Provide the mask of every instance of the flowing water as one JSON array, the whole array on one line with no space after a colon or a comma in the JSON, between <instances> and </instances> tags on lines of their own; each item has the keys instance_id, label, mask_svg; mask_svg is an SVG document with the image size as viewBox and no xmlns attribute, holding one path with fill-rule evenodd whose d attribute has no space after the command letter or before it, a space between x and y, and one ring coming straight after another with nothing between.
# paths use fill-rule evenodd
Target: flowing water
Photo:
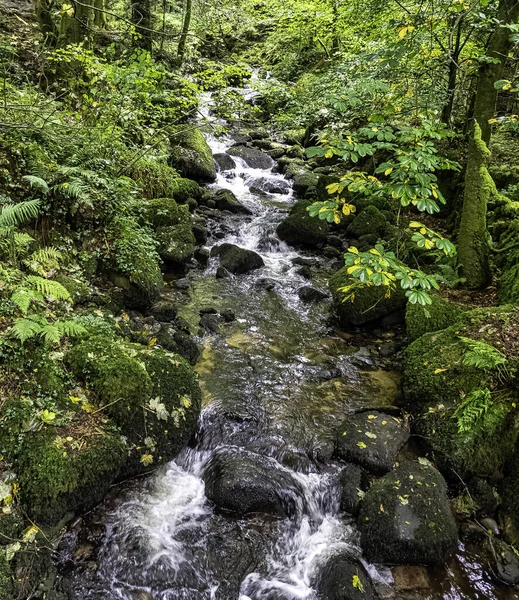
<instances>
[{"instance_id":1,"label":"flowing water","mask_svg":"<svg viewBox=\"0 0 519 600\"><path fill-rule=\"evenodd\" d=\"M91 517L90 537L97 545L95 560L72 571L67 582L75 599L159 600L316 600L314 585L322 565L333 555L344 554L361 557L355 524L340 511L339 465L332 460L333 438L340 419L358 407L390 405L397 395L398 384L389 372L361 369L367 354L328 325L329 300L308 305L300 300L297 291L309 282L299 273L301 258L313 264L315 286L324 288L329 268L314 257L303 257L276 238L275 229L294 201L293 193L255 195L250 188L269 181L279 182L283 177L268 170L250 169L238 158L234 170L219 175L215 187L230 189L253 214L249 216L227 215L217 226L223 233L214 243L230 242L260 253L266 265L255 273L217 280L213 258L205 270L192 271L190 291L172 291L184 304L180 315L197 328L200 309L232 310L237 319L222 326L219 333L201 333L202 356L197 366L205 399L197 440L174 461L146 480L137 480L115 492ZM209 460L220 452L232 457L245 451L261 457L280 478L287 477L294 482L294 509L288 519L259 515L241 519L216 513L206 497L202 474ZM432 589L415 597L454 600L478 598L501 598L478 563L472 563L462 547L450 567L433 574ZM391 571L366 565L372 575L391 597ZM225 152L233 141L208 138L214 152Z\"/></svg>"}]
</instances>

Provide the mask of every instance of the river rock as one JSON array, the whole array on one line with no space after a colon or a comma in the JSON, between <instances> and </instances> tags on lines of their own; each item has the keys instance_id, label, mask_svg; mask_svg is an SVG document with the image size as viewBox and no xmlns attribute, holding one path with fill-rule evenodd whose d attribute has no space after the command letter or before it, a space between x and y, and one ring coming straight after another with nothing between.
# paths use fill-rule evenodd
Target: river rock
<instances>
[{"instance_id":1,"label":"river rock","mask_svg":"<svg viewBox=\"0 0 519 600\"><path fill-rule=\"evenodd\" d=\"M242 204L239 201L233 192L225 189L221 189L214 194L214 198L216 206L219 210L226 210L232 213L237 214L253 214L250 210Z\"/></svg>"},{"instance_id":2,"label":"river rock","mask_svg":"<svg viewBox=\"0 0 519 600\"><path fill-rule=\"evenodd\" d=\"M341 510L353 515L357 514L359 506L360 500L359 492L361 488L362 471L358 466L351 464L347 464L342 470L340 474L341 500Z\"/></svg>"},{"instance_id":3,"label":"river rock","mask_svg":"<svg viewBox=\"0 0 519 600\"><path fill-rule=\"evenodd\" d=\"M519 558L516 553L514 548L502 541L487 535L485 540L484 547L485 556L490 567L492 573L494 573L497 579L509 585L514 586L519 583Z\"/></svg>"},{"instance_id":4,"label":"river rock","mask_svg":"<svg viewBox=\"0 0 519 600\"><path fill-rule=\"evenodd\" d=\"M309 192L315 192L319 181L319 175L308 171L303 171L295 175L293 181L293 187L294 191L298 196L303 197Z\"/></svg>"},{"instance_id":5,"label":"river rock","mask_svg":"<svg viewBox=\"0 0 519 600\"><path fill-rule=\"evenodd\" d=\"M176 353L182 356L192 365L195 365L200 355L200 349L194 340L186 333L177 329L170 325L163 325L156 335L157 343L165 349L170 352Z\"/></svg>"},{"instance_id":6,"label":"river rock","mask_svg":"<svg viewBox=\"0 0 519 600\"><path fill-rule=\"evenodd\" d=\"M218 266L216 270L216 271L215 275L217 279L223 279L232 277L232 274L225 268L221 266Z\"/></svg>"},{"instance_id":7,"label":"river rock","mask_svg":"<svg viewBox=\"0 0 519 600\"><path fill-rule=\"evenodd\" d=\"M343 460L357 464L374 473L381 474L388 472L392 467L401 449L409 437L409 430L400 419L375 411L369 411L349 416L343 421L338 432L336 454Z\"/></svg>"},{"instance_id":8,"label":"river rock","mask_svg":"<svg viewBox=\"0 0 519 600\"><path fill-rule=\"evenodd\" d=\"M152 316L158 321L166 323L174 321L178 313L178 308L176 304L165 298L160 300L151 307L148 312L148 315Z\"/></svg>"},{"instance_id":9,"label":"river rock","mask_svg":"<svg viewBox=\"0 0 519 600\"><path fill-rule=\"evenodd\" d=\"M184 176L199 182L213 182L216 178L216 169L211 150L208 145L202 132L195 128L187 128L183 126L179 130L172 134L170 141L171 143L170 155L167 162Z\"/></svg>"},{"instance_id":10,"label":"river rock","mask_svg":"<svg viewBox=\"0 0 519 600\"><path fill-rule=\"evenodd\" d=\"M391 472L373 483L361 502L359 521L362 548L369 562L392 564L439 564L444 562L448 554L456 548L458 538L457 529L447 497L447 486L442 476L433 466L426 462L421 463L404 460Z\"/></svg>"},{"instance_id":11,"label":"river rock","mask_svg":"<svg viewBox=\"0 0 519 600\"><path fill-rule=\"evenodd\" d=\"M211 252L211 256L219 256L221 266L231 273L236 274L243 274L260 268L264 266L264 262L260 255L253 251L239 247L233 244L225 243L213 248Z\"/></svg>"},{"instance_id":12,"label":"river rock","mask_svg":"<svg viewBox=\"0 0 519 600\"><path fill-rule=\"evenodd\" d=\"M327 223L309 215L307 209L310 205L310 202L303 200L296 203L290 212L289 216L282 221L277 228L277 233L280 238L289 244L298 246L321 247L325 244L329 228Z\"/></svg>"},{"instance_id":13,"label":"river rock","mask_svg":"<svg viewBox=\"0 0 519 600\"><path fill-rule=\"evenodd\" d=\"M357 559L346 552L334 554L325 561L323 565L318 568L318 572L311 582L312 587L317 591L319 598L330 600L376 600L378 596L374 588L370 578L365 568Z\"/></svg>"},{"instance_id":14,"label":"river rock","mask_svg":"<svg viewBox=\"0 0 519 600\"><path fill-rule=\"evenodd\" d=\"M231 447L216 450L205 467L202 477L205 483L207 496L219 509L241 515L256 513L265 513L281 517L295 514L298 499L302 492L297 482L290 473L274 460L249 451Z\"/></svg>"},{"instance_id":15,"label":"river rock","mask_svg":"<svg viewBox=\"0 0 519 600\"><path fill-rule=\"evenodd\" d=\"M254 179L251 186L264 192L275 194L288 194L290 190L290 186L289 182L283 179L273 179L265 177Z\"/></svg>"},{"instance_id":16,"label":"river rock","mask_svg":"<svg viewBox=\"0 0 519 600\"><path fill-rule=\"evenodd\" d=\"M248 167L255 169L270 169L274 165L274 161L270 156L261 150L256 148L244 146L238 146L231 148L228 152L229 155L238 157L244 160Z\"/></svg>"},{"instance_id":17,"label":"river rock","mask_svg":"<svg viewBox=\"0 0 519 600\"><path fill-rule=\"evenodd\" d=\"M230 171L236 168L236 163L230 155L226 153L218 153L214 155L214 159L219 168L220 172Z\"/></svg>"},{"instance_id":18,"label":"river rock","mask_svg":"<svg viewBox=\"0 0 519 600\"><path fill-rule=\"evenodd\" d=\"M319 289L312 286L304 286L298 290L298 295L300 299L304 302L309 303L318 302L328 297L328 294L322 290Z\"/></svg>"},{"instance_id":19,"label":"river rock","mask_svg":"<svg viewBox=\"0 0 519 600\"><path fill-rule=\"evenodd\" d=\"M258 242L258 249L262 251L272 252L278 250L280 246L280 240L273 236L263 236Z\"/></svg>"},{"instance_id":20,"label":"river rock","mask_svg":"<svg viewBox=\"0 0 519 600\"><path fill-rule=\"evenodd\" d=\"M219 333L219 325L223 322L223 318L219 314L214 314L206 313L201 316L200 321L200 326L202 329L212 333Z\"/></svg>"}]
</instances>

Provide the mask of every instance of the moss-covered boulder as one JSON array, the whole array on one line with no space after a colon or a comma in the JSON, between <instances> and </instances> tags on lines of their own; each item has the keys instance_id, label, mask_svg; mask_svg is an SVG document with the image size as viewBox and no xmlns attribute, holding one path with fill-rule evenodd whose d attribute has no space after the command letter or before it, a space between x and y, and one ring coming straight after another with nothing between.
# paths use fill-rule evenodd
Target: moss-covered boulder
<instances>
[{"instance_id":1,"label":"moss-covered boulder","mask_svg":"<svg viewBox=\"0 0 519 600\"><path fill-rule=\"evenodd\" d=\"M369 234L376 235L380 237L384 236L388 229L388 221L378 208L372 205L370 205L358 213L358 214L349 225L346 232L351 236L358 238Z\"/></svg>"},{"instance_id":2,"label":"moss-covered boulder","mask_svg":"<svg viewBox=\"0 0 519 600\"><path fill-rule=\"evenodd\" d=\"M149 230L138 225L135 220L128 217L123 217L115 220L108 229L107 236L111 243L111 252L106 264L106 271L108 276L115 285L123 291L125 303L129 308L146 309L156 301L164 289L162 274L159 266L160 258L155 248L156 243Z\"/></svg>"},{"instance_id":3,"label":"moss-covered boulder","mask_svg":"<svg viewBox=\"0 0 519 600\"><path fill-rule=\"evenodd\" d=\"M168 160L169 164L184 176L199 182L213 182L216 178L216 169L211 150L208 145L203 134L199 129L193 128L187 128L184 126L173 133L170 140L171 144L170 154Z\"/></svg>"},{"instance_id":4,"label":"moss-covered boulder","mask_svg":"<svg viewBox=\"0 0 519 600\"><path fill-rule=\"evenodd\" d=\"M95 417L84 412L79 414L67 426L55 427L47 426L44 430L26 437L16 463L19 479L21 500L27 512L31 518L40 522L51 524L58 522L67 512L90 509L101 500L108 489L118 476L126 461L126 445L120 434L107 428L99 416Z\"/></svg>"},{"instance_id":5,"label":"moss-covered boulder","mask_svg":"<svg viewBox=\"0 0 519 600\"><path fill-rule=\"evenodd\" d=\"M190 179L180 177L171 181L168 187L168 195L172 196L178 204L186 204L191 200L195 200L197 201L201 199L203 193L203 189L197 182Z\"/></svg>"},{"instance_id":6,"label":"moss-covered boulder","mask_svg":"<svg viewBox=\"0 0 519 600\"><path fill-rule=\"evenodd\" d=\"M361 562L346 551L337 550L329 557L326 552L317 567L311 581L311 585L317 592L319 598L330 600L377 600L379 597L374 587L370 576Z\"/></svg>"},{"instance_id":7,"label":"moss-covered boulder","mask_svg":"<svg viewBox=\"0 0 519 600\"><path fill-rule=\"evenodd\" d=\"M444 562L448 554L456 548L458 538L457 529L447 497L447 486L441 475L431 464L402 461L393 471L373 483L371 487L366 493L361 503L358 523L361 534L361 545L366 556L370 562L390 564L440 564Z\"/></svg>"},{"instance_id":8,"label":"moss-covered boulder","mask_svg":"<svg viewBox=\"0 0 519 600\"><path fill-rule=\"evenodd\" d=\"M392 467L400 451L409 438L409 431L407 426L399 419L377 411L368 411L347 417L342 423L338 430L336 446L336 455L344 461L359 465L371 472L381 474L388 472Z\"/></svg>"},{"instance_id":9,"label":"moss-covered boulder","mask_svg":"<svg viewBox=\"0 0 519 600\"><path fill-rule=\"evenodd\" d=\"M340 322L343 326L359 325L376 320L404 308L406 301L405 295L400 291L393 292L387 297L387 289L383 287L370 286L356 290L353 303L349 298L349 294L340 290L356 282L347 272L347 268L343 267L329 279L329 285L334 303L334 307Z\"/></svg>"},{"instance_id":10,"label":"moss-covered boulder","mask_svg":"<svg viewBox=\"0 0 519 600\"><path fill-rule=\"evenodd\" d=\"M437 332L427 333L412 343L404 352L403 389L406 406L413 416L414 429L426 439L440 466L453 469L463 475L494 476L502 473L514 453L518 437L517 414L515 406L519 401L515 378L519 355L519 346L516 341L519 328L519 311L512 307L487 308L464 312L455 325Z\"/></svg>"},{"instance_id":11,"label":"moss-covered boulder","mask_svg":"<svg viewBox=\"0 0 519 600\"><path fill-rule=\"evenodd\" d=\"M498 290L499 300L502 303L514 304L515 305L519 304L519 263L505 269L499 282Z\"/></svg>"},{"instance_id":12,"label":"moss-covered boulder","mask_svg":"<svg viewBox=\"0 0 519 600\"><path fill-rule=\"evenodd\" d=\"M301 200L296 203L291 210L289 216L282 221L277 228L277 234L279 238L292 245L297 246L320 247L324 246L329 232L329 227L327 223L309 215L307 209L311 203L305 200Z\"/></svg>"},{"instance_id":13,"label":"moss-covered boulder","mask_svg":"<svg viewBox=\"0 0 519 600\"><path fill-rule=\"evenodd\" d=\"M129 460L124 472L132 474L144 470L148 464L159 464L172 459L187 442L195 430L201 407L201 393L196 374L186 360L180 356L163 350L96 336L77 344L69 352L66 359L71 371L94 392L96 403L120 429L127 439L130 447Z\"/></svg>"},{"instance_id":14,"label":"moss-covered boulder","mask_svg":"<svg viewBox=\"0 0 519 600\"><path fill-rule=\"evenodd\" d=\"M56 282L57 281L69 292L71 299L72 305L81 305L88 301L90 297L90 289L88 285L80 280L66 275L60 274L55 277Z\"/></svg>"},{"instance_id":15,"label":"moss-covered boulder","mask_svg":"<svg viewBox=\"0 0 519 600\"><path fill-rule=\"evenodd\" d=\"M303 171L295 175L293 179L293 190L299 197L303 197L307 194L311 194L315 196L317 194L316 190L319 183L319 175L315 173L307 171Z\"/></svg>"},{"instance_id":16,"label":"moss-covered boulder","mask_svg":"<svg viewBox=\"0 0 519 600\"><path fill-rule=\"evenodd\" d=\"M218 256L221 267L234 274L244 274L260 268L264 266L264 262L261 256L255 252L232 244L226 243L214 247L211 251L211 256Z\"/></svg>"},{"instance_id":17,"label":"moss-covered boulder","mask_svg":"<svg viewBox=\"0 0 519 600\"><path fill-rule=\"evenodd\" d=\"M437 295L431 295L432 305L423 306L417 303L415 304L407 303L405 319L407 333L411 340L415 340L428 332L432 332L441 330L453 325L468 308L459 304L452 303Z\"/></svg>"},{"instance_id":18,"label":"moss-covered boulder","mask_svg":"<svg viewBox=\"0 0 519 600\"><path fill-rule=\"evenodd\" d=\"M221 189L216 192L213 197L216 207L220 210L226 210L233 213L238 214L252 214L252 212L245 206L241 203L239 201L235 195L231 190Z\"/></svg>"},{"instance_id":19,"label":"moss-covered boulder","mask_svg":"<svg viewBox=\"0 0 519 600\"><path fill-rule=\"evenodd\" d=\"M255 169L270 169L274 164L273 159L267 154L261 150L256 148L244 146L236 146L228 150L228 154L234 157L237 157L242 159L248 167Z\"/></svg>"}]
</instances>

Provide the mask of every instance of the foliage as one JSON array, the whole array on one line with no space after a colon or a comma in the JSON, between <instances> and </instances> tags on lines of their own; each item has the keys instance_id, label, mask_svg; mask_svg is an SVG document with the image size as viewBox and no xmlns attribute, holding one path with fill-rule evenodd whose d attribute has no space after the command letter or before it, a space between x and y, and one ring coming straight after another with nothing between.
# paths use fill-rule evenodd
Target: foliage
<instances>
[{"instance_id":1,"label":"foliage","mask_svg":"<svg viewBox=\"0 0 519 600\"><path fill-rule=\"evenodd\" d=\"M477 389L467 394L458 406L452 416L457 422L459 433L474 433L477 427L481 427L481 423L485 418L491 407L493 402L491 393L489 388Z\"/></svg>"}]
</instances>

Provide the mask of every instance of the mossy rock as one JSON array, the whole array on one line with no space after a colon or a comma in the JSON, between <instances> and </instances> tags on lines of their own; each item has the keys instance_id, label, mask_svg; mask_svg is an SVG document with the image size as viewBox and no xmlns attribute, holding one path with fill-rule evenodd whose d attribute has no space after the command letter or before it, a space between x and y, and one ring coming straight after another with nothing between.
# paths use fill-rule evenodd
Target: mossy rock
<instances>
[{"instance_id":1,"label":"mossy rock","mask_svg":"<svg viewBox=\"0 0 519 600\"><path fill-rule=\"evenodd\" d=\"M261 256L257 253L251 250L239 247L233 244L226 243L214 247L211 251L211 256L218 256L221 267L234 274L244 274L263 267L264 262Z\"/></svg>"},{"instance_id":2,"label":"mossy rock","mask_svg":"<svg viewBox=\"0 0 519 600\"><path fill-rule=\"evenodd\" d=\"M154 228L165 226L169 226L181 224L191 224L191 217L187 205L179 205L175 199L169 197L155 199L148 201L145 206L145 212L147 220Z\"/></svg>"},{"instance_id":3,"label":"mossy rock","mask_svg":"<svg viewBox=\"0 0 519 600\"><path fill-rule=\"evenodd\" d=\"M162 259L171 266L184 268L189 261L194 255L196 241L190 224L183 223L178 225L161 227L157 228L156 236L159 243L158 251Z\"/></svg>"},{"instance_id":4,"label":"mossy rock","mask_svg":"<svg viewBox=\"0 0 519 600\"><path fill-rule=\"evenodd\" d=\"M406 406L414 418L414 430L426 439L441 468L452 469L463 475L494 476L503 472L514 451L519 435L514 405L519 402L514 380L519 354L515 341L519 324L519 313L513 307L499 307L463 312L455 325L441 331L424 334L407 348L404 355L403 389ZM477 404L489 392L491 400L482 412L475 412L472 425L467 432L459 431L458 420L454 413L471 394ZM473 352L467 338L479 343L478 352L483 358L499 350L507 359L505 366L479 367L467 362Z\"/></svg>"},{"instance_id":5,"label":"mossy rock","mask_svg":"<svg viewBox=\"0 0 519 600\"><path fill-rule=\"evenodd\" d=\"M91 295L89 286L83 282L75 278L65 275L59 275L54 279L63 286L69 293L71 297L71 301L73 305L81 305L88 301Z\"/></svg>"},{"instance_id":6,"label":"mossy rock","mask_svg":"<svg viewBox=\"0 0 519 600\"><path fill-rule=\"evenodd\" d=\"M26 437L16 463L19 476L21 500L29 516L36 521L51 524L57 523L68 511L88 510L101 500L111 484L115 481L126 461L126 444L118 433L109 431L100 419L83 413L74 418L70 425L56 428L48 426L40 432Z\"/></svg>"},{"instance_id":7,"label":"mossy rock","mask_svg":"<svg viewBox=\"0 0 519 600\"><path fill-rule=\"evenodd\" d=\"M376 235L383 238L388 228L388 220L380 211L377 207L370 205L360 211L347 228L347 233L354 237L359 238L365 235Z\"/></svg>"},{"instance_id":8,"label":"mossy rock","mask_svg":"<svg viewBox=\"0 0 519 600\"><path fill-rule=\"evenodd\" d=\"M345 326L359 325L376 320L403 308L406 303L406 296L400 291L392 292L390 296L386 297L387 288L372 286L366 287L356 290L353 303L349 298L347 294L340 289L355 282L347 272L347 267L343 267L330 278L329 285L333 298L335 310L341 324Z\"/></svg>"},{"instance_id":9,"label":"mossy rock","mask_svg":"<svg viewBox=\"0 0 519 600\"><path fill-rule=\"evenodd\" d=\"M501 303L519 305L519 264L514 265L505 269L499 282L498 291L499 300Z\"/></svg>"},{"instance_id":10,"label":"mossy rock","mask_svg":"<svg viewBox=\"0 0 519 600\"><path fill-rule=\"evenodd\" d=\"M14 597L13 575L11 568L6 556L5 551L0 548L0 600L13 600Z\"/></svg>"},{"instance_id":11,"label":"mossy rock","mask_svg":"<svg viewBox=\"0 0 519 600\"><path fill-rule=\"evenodd\" d=\"M516 134L510 131L499 130L493 134L489 147L491 154L488 169L498 189L506 188L507 186L519 183L519 144Z\"/></svg>"},{"instance_id":12,"label":"mossy rock","mask_svg":"<svg viewBox=\"0 0 519 600\"><path fill-rule=\"evenodd\" d=\"M447 486L441 474L430 464L415 463L406 460L401 462L393 471L373 483L361 502L359 518L359 527L361 534L361 545L366 557L370 562L390 564L442 564L450 552L456 549L458 538L457 529L447 497Z\"/></svg>"},{"instance_id":13,"label":"mossy rock","mask_svg":"<svg viewBox=\"0 0 519 600\"><path fill-rule=\"evenodd\" d=\"M216 169L211 150L208 145L203 134L199 129L193 128L186 128L184 126L172 135L170 140L172 145L168 160L169 164L182 174L183 176L194 180L198 182L213 182L216 178Z\"/></svg>"},{"instance_id":14,"label":"mossy rock","mask_svg":"<svg viewBox=\"0 0 519 600\"><path fill-rule=\"evenodd\" d=\"M198 201L202 196L203 190L197 182L186 178L178 178L171 181L169 187L168 186L169 194L180 204L185 204L192 199Z\"/></svg>"},{"instance_id":15,"label":"mossy rock","mask_svg":"<svg viewBox=\"0 0 519 600\"><path fill-rule=\"evenodd\" d=\"M111 255L106 265L106 273L116 287L122 290L125 302L129 308L146 309L154 303L163 291L164 285L159 264L160 258L155 248L156 243L148 229L139 226L133 219L126 217L116 219L111 225L108 232L108 236L112 243Z\"/></svg>"},{"instance_id":16,"label":"mossy rock","mask_svg":"<svg viewBox=\"0 0 519 600\"><path fill-rule=\"evenodd\" d=\"M415 304L408 303L406 309L406 317L405 315L407 333L411 340L415 340L428 332L438 331L446 328L457 322L460 317L468 308L462 305L452 303L437 295L431 295L432 305L423 306L417 303Z\"/></svg>"},{"instance_id":17,"label":"mossy rock","mask_svg":"<svg viewBox=\"0 0 519 600\"><path fill-rule=\"evenodd\" d=\"M151 461L141 458L146 455L155 465L173 459L194 432L201 407L201 393L197 377L192 368L182 356L156 348L148 348L142 345L113 340L98 336L77 344L68 354L66 359L73 373L84 381L97 396L97 403L119 428L126 437L131 448L130 459L125 468L125 474L132 474L142 471Z\"/></svg>"},{"instance_id":18,"label":"mossy rock","mask_svg":"<svg viewBox=\"0 0 519 600\"><path fill-rule=\"evenodd\" d=\"M127 173L135 182L139 186L141 194L147 199L158 198L172 194L172 191L176 186L175 182L179 179L177 171L167 164L145 157L135 162L131 163Z\"/></svg>"},{"instance_id":19,"label":"mossy rock","mask_svg":"<svg viewBox=\"0 0 519 600\"><path fill-rule=\"evenodd\" d=\"M324 246L329 232L329 227L327 223L309 215L307 208L312 204L308 201L302 200L296 203L291 210L289 216L283 220L277 228L277 236L289 244L297 246L320 247Z\"/></svg>"}]
</instances>

